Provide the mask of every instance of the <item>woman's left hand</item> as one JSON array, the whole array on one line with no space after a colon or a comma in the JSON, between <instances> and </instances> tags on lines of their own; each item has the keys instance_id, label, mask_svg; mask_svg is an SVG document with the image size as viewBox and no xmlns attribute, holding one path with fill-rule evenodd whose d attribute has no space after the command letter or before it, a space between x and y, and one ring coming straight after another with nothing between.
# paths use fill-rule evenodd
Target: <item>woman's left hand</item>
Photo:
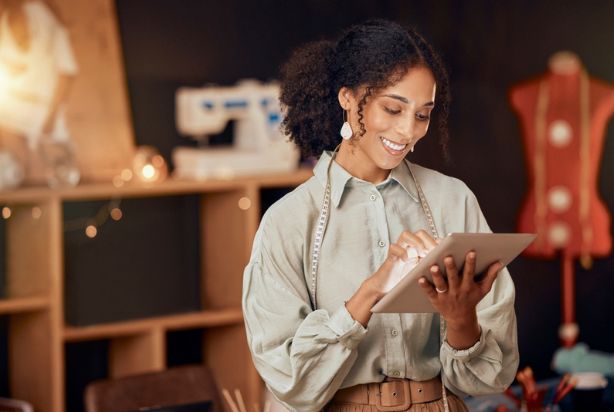
<instances>
[{"instance_id":1,"label":"woman's left hand","mask_svg":"<svg viewBox=\"0 0 614 412\"><path fill-rule=\"evenodd\" d=\"M432 304L446 321L448 331L447 336L448 343L453 347L462 348L470 347L479 339L480 331L477 321L476 306L490 290L499 272L503 267L500 261L489 266L483 278L479 281L474 280L475 272L476 256L475 252L469 252L466 257L462 272L456 267L453 258L447 256L444 260L447 281L436 264L431 267L433 283L422 277L419 282Z\"/></svg>"}]
</instances>

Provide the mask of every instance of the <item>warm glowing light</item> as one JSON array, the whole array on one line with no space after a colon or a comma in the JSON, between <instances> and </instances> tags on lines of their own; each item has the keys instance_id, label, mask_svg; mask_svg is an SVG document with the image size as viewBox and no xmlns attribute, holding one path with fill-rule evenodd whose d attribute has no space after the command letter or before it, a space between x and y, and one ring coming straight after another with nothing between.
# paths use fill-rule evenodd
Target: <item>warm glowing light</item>
<instances>
[{"instance_id":1,"label":"warm glowing light","mask_svg":"<svg viewBox=\"0 0 614 412\"><path fill-rule=\"evenodd\" d=\"M121 175L118 175L113 178L113 185L118 188L123 186L125 182Z\"/></svg>"},{"instance_id":2,"label":"warm glowing light","mask_svg":"<svg viewBox=\"0 0 614 412\"><path fill-rule=\"evenodd\" d=\"M238 202L238 207L242 210L248 210L251 206L251 201L249 198L245 197L241 197Z\"/></svg>"},{"instance_id":3,"label":"warm glowing light","mask_svg":"<svg viewBox=\"0 0 614 412\"><path fill-rule=\"evenodd\" d=\"M160 155L154 155L152 158L152 163L154 167L158 169L164 167L165 167L165 163L164 158Z\"/></svg>"},{"instance_id":4,"label":"warm glowing light","mask_svg":"<svg viewBox=\"0 0 614 412\"><path fill-rule=\"evenodd\" d=\"M156 148L151 146L140 146L136 151L132 161L132 167L134 178L142 182L152 183L154 182L158 183L164 181L167 177L168 173L168 169L165 161Z\"/></svg>"},{"instance_id":5,"label":"warm glowing light","mask_svg":"<svg viewBox=\"0 0 614 412\"><path fill-rule=\"evenodd\" d=\"M127 182L128 181L129 181L132 179L133 175L132 171L129 169L123 169L120 176L122 177L120 178Z\"/></svg>"},{"instance_id":6,"label":"warm glowing light","mask_svg":"<svg viewBox=\"0 0 614 412\"><path fill-rule=\"evenodd\" d=\"M32 210L32 217L35 219L39 219L42 215L42 211L40 207L33 207Z\"/></svg>"},{"instance_id":7,"label":"warm glowing light","mask_svg":"<svg viewBox=\"0 0 614 412\"><path fill-rule=\"evenodd\" d=\"M2 208L2 216L4 219L8 219L10 218L12 214L12 210L7 206L6 206Z\"/></svg>"},{"instance_id":8,"label":"warm glowing light","mask_svg":"<svg viewBox=\"0 0 614 412\"><path fill-rule=\"evenodd\" d=\"M4 66L0 65L0 105L7 104L6 93L7 95L6 90L8 89L10 82L10 77L8 73L3 67Z\"/></svg>"},{"instance_id":9,"label":"warm glowing light","mask_svg":"<svg viewBox=\"0 0 614 412\"><path fill-rule=\"evenodd\" d=\"M87 237L92 238L96 237L97 233L97 229L95 225L91 225L91 224L87 226L85 230L85 233Z\"/></svg>"},{"instance_id":10,"label":"warm glowing light","mask_svg":"<svg viewBox=\"0 0 614 412\"><path fill-rule=\"evenodd\" d=\"M153 179L156 173L156 170L152 164L148 164L143 166L142 171L142 175L145 180L149 180Z\"/></svg>"},{"instance_id":11,"label":"warm glowing light","mask_svg":"<svg viewBox=\"0 0 614 412\"><path fill-rule=\"evenodd\" d=\"M114 208L110 211L110 215L113 220L118 221L123 217L123 213L120 208L116 208L118 207Z\"/></svg>"}]
</instances>

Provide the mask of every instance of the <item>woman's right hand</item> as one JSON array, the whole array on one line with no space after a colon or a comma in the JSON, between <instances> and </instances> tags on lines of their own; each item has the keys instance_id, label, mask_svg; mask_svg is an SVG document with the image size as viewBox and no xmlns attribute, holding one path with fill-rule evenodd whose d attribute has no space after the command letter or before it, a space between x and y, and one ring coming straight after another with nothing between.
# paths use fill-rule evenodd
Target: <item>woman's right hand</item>
<instances>
[{"instance_id":1,"label":"woman's right hand","mask_svg":"<svg viewBox=\"0 0 614 412\"><path fill-rule=\"evenodd\" d=\"M423 256L434 248L437 244L437 240L431 237L429 233L423 230L420 230L414 233L407 231L402 232L396 242L390 245L387 257L377 271L364 281L360 287L355 293L346 303L346 308L352 317L366 327L371 315L371 308L408 273L403 268L410 258L407 251L414 247L418 256Z\"/></svg>"},{"instance_id":2,"label":"woman's right hand","mask_svg":"<svg viewBox=\"0 0 614 412\"><path fill-rule=\"evenodd\" d=\"M429 252L437 245L437 240L424 230L420 230L414 233L407 231L401 233L396 243L390 245L387 258L380 267L367 281L371 282L374 289L381 295L380 298L389 291L408 273L411 268L417 264L420 258L425 256ZM412 267L406 267L412 257L414 260Z\"/></svg>"}]
</instances>

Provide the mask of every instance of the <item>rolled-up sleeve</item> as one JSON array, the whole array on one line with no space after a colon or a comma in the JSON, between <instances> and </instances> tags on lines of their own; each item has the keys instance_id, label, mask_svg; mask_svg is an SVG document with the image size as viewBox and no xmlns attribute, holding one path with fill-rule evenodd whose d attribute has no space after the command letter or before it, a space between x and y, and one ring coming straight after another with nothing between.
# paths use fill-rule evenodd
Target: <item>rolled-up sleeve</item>
<instances>
[{"instance_id":1,"label":"rolled-up sleeve","mask_svg":"<svg viewBox=\"0 0 614 412\"><path fill-rule=\"evenodd\" d=\"M512 383L517 370L519 359L517 339L517 327L514 307L515 291L513 282L506 267L498 275L491 290L477 306L478 321L481 329L481 334L478 342L470 348L463 350L453 349L445 340L441 348L440 357L446 386L458 394L466 394L477 395L502 392ZM472 192L466 197L465 210L465 232L491 232Z\"/></svg>"},{"instance_id":2,"label":"rolled-up sleeve","mask_svg":"<svg viewBox=\"0 0 614 412\"><path fill-rule=\"evenodd\" d=\"M254 241L252 255L244 273L242 302L247 333L248 342L256 368L270 390L284 405L292 410L306 411L319 410L330 400L341 384L357 357L357 347L366 334L365 328L351 317L344 305L331 313L321 309L313 311L310 305L309 295L302 270L305 236L297 236L292 225L286 226L277 219L272 223L270 216L265 215ZM283 236L277 229L281 223L284 228Z\"/></svg>"}]
</instances>

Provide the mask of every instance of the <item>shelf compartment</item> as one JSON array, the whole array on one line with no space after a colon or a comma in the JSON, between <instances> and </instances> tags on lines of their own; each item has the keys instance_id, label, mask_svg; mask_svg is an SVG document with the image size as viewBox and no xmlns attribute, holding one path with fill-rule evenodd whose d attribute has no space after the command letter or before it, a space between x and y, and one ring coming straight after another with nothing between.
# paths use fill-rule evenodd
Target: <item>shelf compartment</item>
<instances>
[{"instance_id":1,"label":"shelf compartment","mask_svg":"<svg viewBox=\"0 0 614 412\"><path fill-rule=\"evenodd\" d=\"M32 296L28 297L8 298L0 298L0 315L22 313L41 311L49 308L50 304L50 299L45 296Z\"/></svg>"},{"instance_id":2,"label":"shelf compartment","mask_svg":"<svg viewBox=\"0 0 614 412\"><path fill-rule=\"evenodd\" d=\"M69 342L112 338L142 334L155 329L172 330L213 327L239 324L243 322L242 312L240 308L232 309L214 310L183 314L149 318L129 321L119 322L82 327L71 327L69 326L64 328L64 340Z\"/></svg>"}]
</instances>

